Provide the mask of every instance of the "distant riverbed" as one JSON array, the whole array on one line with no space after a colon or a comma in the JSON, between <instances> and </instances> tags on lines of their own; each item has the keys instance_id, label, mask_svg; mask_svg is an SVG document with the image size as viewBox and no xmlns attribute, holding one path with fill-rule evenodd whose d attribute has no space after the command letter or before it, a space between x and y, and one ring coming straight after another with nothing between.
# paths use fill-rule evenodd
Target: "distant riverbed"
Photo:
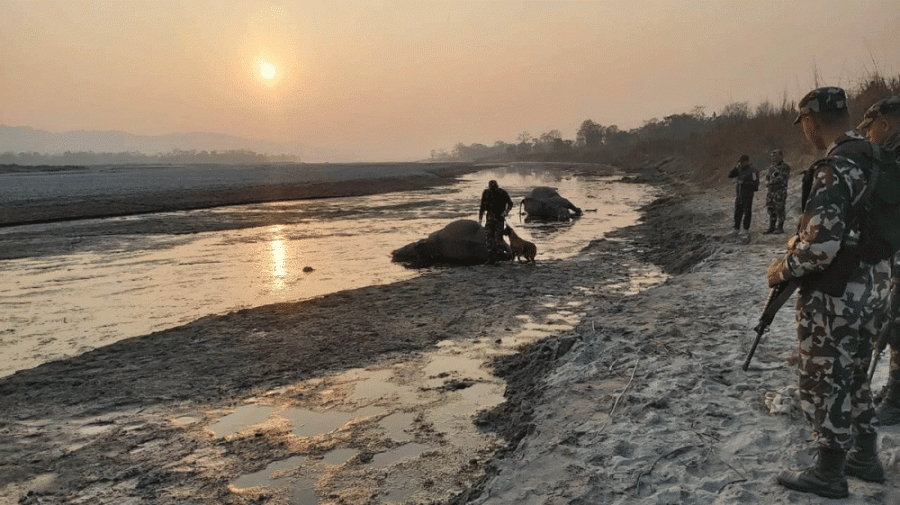
<instances>
[{"instance_id":1,"label":"distant riverbed","mask_svg":"<svg viewBox=\"0 0 900 505\"><path fill-rule=\"evenodd\" d=\"M487 167L468 163L356 163L346 164L199 165L179 166L151 166L139 165L72 167L3 167L0 171L0 227L24 224L207 208L225 205L234 205L313 198L356 196L422 188L451 183L459 176Z\"/></svg>"}]
</instances>

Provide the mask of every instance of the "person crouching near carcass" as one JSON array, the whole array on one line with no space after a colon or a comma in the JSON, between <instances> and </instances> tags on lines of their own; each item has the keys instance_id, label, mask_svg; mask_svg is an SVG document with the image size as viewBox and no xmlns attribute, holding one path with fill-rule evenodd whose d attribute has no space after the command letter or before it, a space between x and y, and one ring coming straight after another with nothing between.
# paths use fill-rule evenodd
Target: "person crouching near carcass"
<instances>
[{"instance_id":1,"label":"person crouching near carcass","mask_svg":"<svg viewBox=\"0 0 900 505\"><path fill-rule=\"evenodd\" d=\"M787 488L831 498L849 497L846 475L880 483L885 478L876 450L875 414L867 376L874 338L884 318L888 303L890 270L887 259L867 263L866 247L860 243L860 226L853 202L864 190L872 165L870 144L850 130L846 94L842 88L826 87L813 90L800 101L800 113L795 122L802 125L803 133L812 145L827 155L812 165L808 197L798 221L797 234L789 240L785 257L773 260L766 273L769 285L774 286L792 279L800 280L796 315L799 346L799 389L802 411L813 429L819 457L812 467L798 471L784 471L777 476L777 482Z\"/></svg>"},{"instance_id":2,"label":"person crouching near carcass","mask_svg":"<svg viewBox=\"0 0 900 505\"><path fill-rule=\"evenodd\" d=\"M479 216L479 225L485 213L487 214L484 226L485 230L488 259L487 264L498 265L501 258L505 251L503 235L505 221L505 217L514 205L507 191L500 188L496 180L490 180L488 188L483 191L480 205Z\"/></svg>"}]
</instances>

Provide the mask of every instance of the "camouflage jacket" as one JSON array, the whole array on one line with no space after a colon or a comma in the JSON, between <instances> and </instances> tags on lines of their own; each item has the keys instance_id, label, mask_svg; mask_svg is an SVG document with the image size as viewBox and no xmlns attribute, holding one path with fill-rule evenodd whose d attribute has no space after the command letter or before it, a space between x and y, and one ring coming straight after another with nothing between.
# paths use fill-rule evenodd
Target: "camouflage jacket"
<instances>
[{"instance_id":1,"label":"camouflage jacket","mask_svg":"<svg viewBox=\"0 0 900 505\"><path fill-rule=\"evenodd\" d=\"M479 221L486 212L494 217L502 219L504 214L510 210L514 205L508 193L500 187L495 190L488 188L483 191L479 212Z\"/></svg>"},{"instance_id":2,"label":"camouflage jacket","mask_svg":"<svg viewBox=\"0 0 900 505\"><path fill-rule=\"evenodd\" d=\"M864 141L861 137L849 132L840 137L828 148L826 157L811 167L812 181L806 205L799 218L797 234L788 241L788 250L781 264L781 275L783 279L796 278L824 270L836 256L845 237L859 240L858 225L848 231L847 226L853 201L864 190L868 167L861 167L857 161L838 153L841 149L841 144L851 141Z\"/></svg>"},{"instance_id":3,"label":"camouflage jacket","mask_svg":"<svg viewBox=\"0 0 900 505\"><path fill-rule=\"evenodd\" d=\"M789 176L790 168L788 164L782 162L777 164L774 163L770 165L765 178L767 189L774 190L783 188L787 188Z\"/></svg>"}]
</instances>

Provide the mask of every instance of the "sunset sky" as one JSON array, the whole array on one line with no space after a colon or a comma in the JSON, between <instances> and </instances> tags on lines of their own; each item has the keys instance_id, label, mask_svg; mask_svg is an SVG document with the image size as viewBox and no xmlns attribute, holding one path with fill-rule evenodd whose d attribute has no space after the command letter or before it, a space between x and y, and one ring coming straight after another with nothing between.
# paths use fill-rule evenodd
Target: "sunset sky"
<instances>
[{"instance_id":1,"label":"sunset sky","mask_svg":"<svg viewBox=\"0 0 900 505\"><path fill-rule=\"evenodd\" d=\"M896 0L840 1L480 1L222 1L0 0L0 124L51 130L119 130L145 135L185 132L215 132L282 143L343 149L360 161L412 160L427 158L432 149L451 149L457 143L514 142L521 131L536 136L555 128L571 139L584 119L629 130L649 120L703 106L709 114L732 102L795 101L813 86L816 73L821 84L851 86L876 70L887 76L900 75L900 11Z\"/></svg>"}]
</instances>

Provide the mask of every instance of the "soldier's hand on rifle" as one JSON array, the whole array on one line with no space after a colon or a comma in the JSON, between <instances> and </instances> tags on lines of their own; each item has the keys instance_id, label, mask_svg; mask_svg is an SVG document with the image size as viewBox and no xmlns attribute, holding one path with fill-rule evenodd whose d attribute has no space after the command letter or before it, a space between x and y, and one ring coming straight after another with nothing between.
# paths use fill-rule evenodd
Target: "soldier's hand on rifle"
<instances>
[{"instance_id":1,"label":"soldier's hand on rifle","mask_svg":"<svg viewBox=\"0 0 900 505\"><path fill-rule=\"evenodd\" d=\"M772 260L772 261L766 272L768 286L773 287L787 281L790 277L790 273L786 267L785 260L776 258Z\"/></svg>"}]
</instances>

